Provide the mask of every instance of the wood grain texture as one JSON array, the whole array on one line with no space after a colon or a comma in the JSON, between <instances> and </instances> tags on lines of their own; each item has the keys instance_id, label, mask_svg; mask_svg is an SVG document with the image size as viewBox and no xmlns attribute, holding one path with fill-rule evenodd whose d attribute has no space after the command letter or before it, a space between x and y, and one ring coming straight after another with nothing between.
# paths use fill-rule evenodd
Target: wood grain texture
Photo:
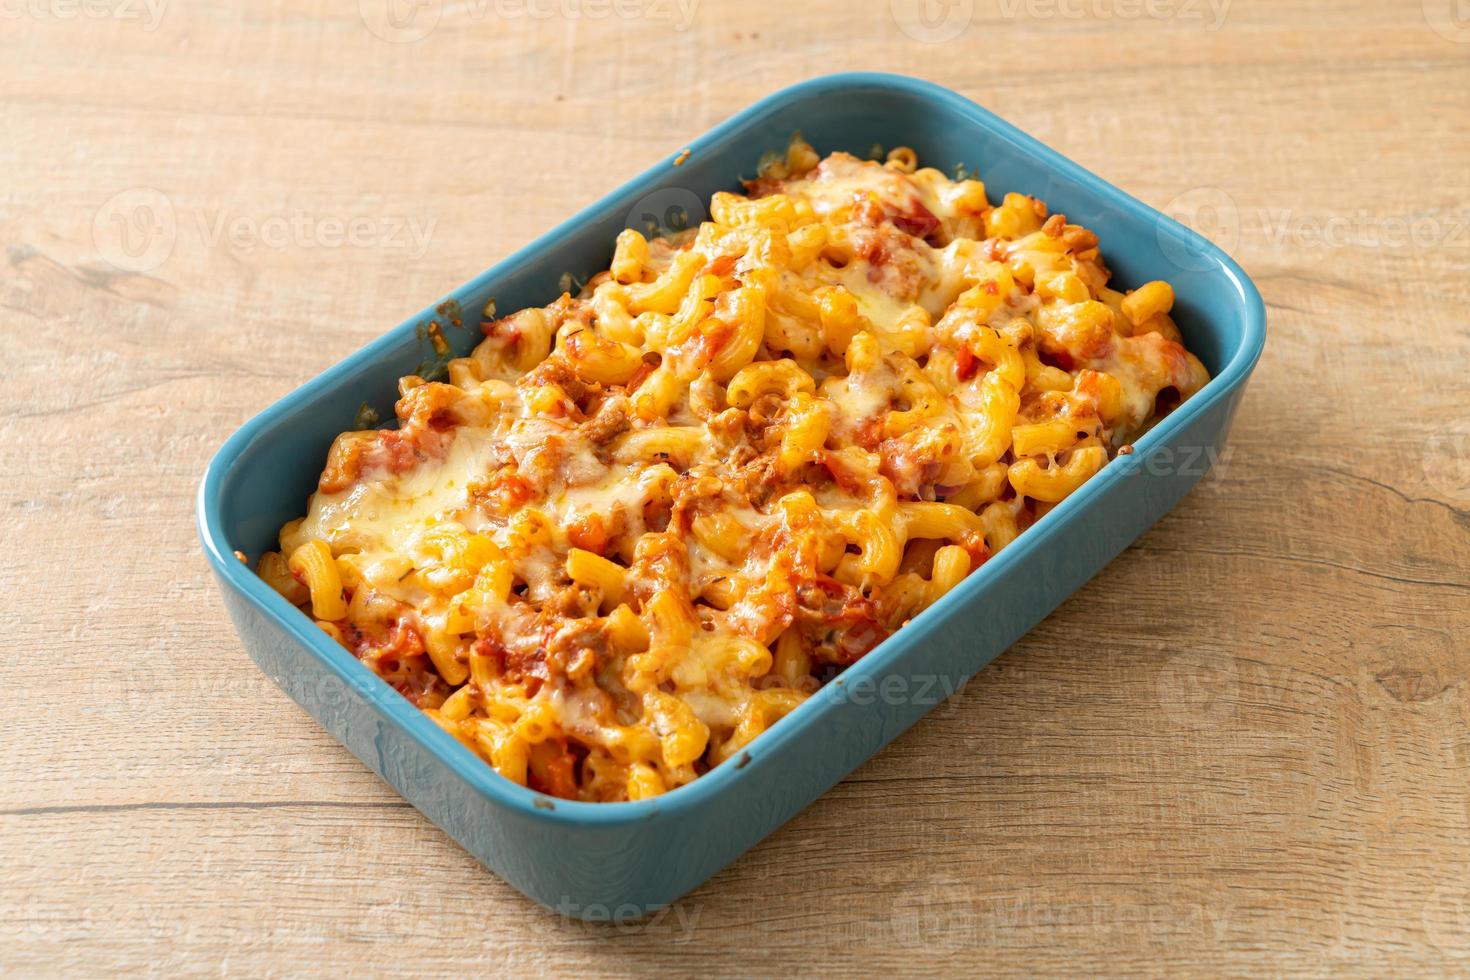
<instances>
[{"instance_id":1,"label":"wood grain texture","mask_svg":"<svg viewBox=\"0 0 1470 980\"><path fill-rule=\"evenodd\" d=\"M104 0L69 17L69 0L0 4L0 330L0 542L6 675L0 783L0 969L12 974L365 972L782 975L793 971L1383 973L1470 967L1470 225L1470 23L1453 21L1453 0L1248 0L1132 6L1125 0L953 0L964 30L951 41L916 40L898 26L912 3L756 0L629 6L642 17L531 16L522 4L427 4L439 22L422 40L394 44L378 3ZM516 896L365 769L253 669L234 635L195 541L191 498L207 458L230 431L273 400L719 120L776 88L823 71L856 68L915 73L958 89L1152 204L1183 214L1234 251L1269 304L1269 346L1239 415L1226 463L1117 561L935 714L661 919L634 928L569 922Z\"/></svg>"}]
</instances>

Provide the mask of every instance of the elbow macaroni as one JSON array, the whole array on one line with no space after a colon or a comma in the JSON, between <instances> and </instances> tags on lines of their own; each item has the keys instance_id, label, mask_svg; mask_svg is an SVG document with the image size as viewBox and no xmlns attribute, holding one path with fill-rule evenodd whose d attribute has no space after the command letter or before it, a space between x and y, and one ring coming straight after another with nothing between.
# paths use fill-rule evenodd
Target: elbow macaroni
<instances>
[{"instance_id":1,"label":"elbow macaroni","mask_svg":"<svg viewBox=\"0 0 1470 980\"><path fill-rule=\"evenodd\" d=\"M992 207L980 181L951 181L901 146L879 164L837 152L823 159L799 139L740 194L715 194L710 221L674 240L622 231L609 268L581 292L483 324L484 341L448 366L448 383L404 378L396 429L344 434L335 442L306 515L281 529L281 550L261 556L258 574L500 775L554 796L599 801L644 799L679 787L733 756L840 671L935 602L1108 463L1112 453L1209 380L1201 364L1180 345L1171 286L1155 281L1126 293L1110 289L1095 235L1019 193Z\"/></svg>"}]
</instances>

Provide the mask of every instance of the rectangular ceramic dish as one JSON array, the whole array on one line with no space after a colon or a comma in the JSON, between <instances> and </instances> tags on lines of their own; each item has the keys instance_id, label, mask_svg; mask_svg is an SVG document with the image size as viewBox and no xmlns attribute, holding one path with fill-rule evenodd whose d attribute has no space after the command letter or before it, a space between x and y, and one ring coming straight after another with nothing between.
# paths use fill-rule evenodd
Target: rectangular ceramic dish
<instances>
[{"instance_id":1,"label":"rectangular ceramic dish","mask_svg":"<svg viewBox=\"0 0 1470 980\"><path fill-rule=\"evenodd\" d=\"M747 109L690 144L687 160L662 162L261 413L228 440L211 462L200 489L197 518L204 547L246 649L262 670L356 755L465 848L529 897L571 915L593 918L646 914L677 899L745 851L883 747L1050 612L1178 501L1217 455L1264 340L1264 304L1243 271L1215 246L1077 166L980 107L937 85L887 74L847 74L820 78L786 89ZM236 548L254 558L274 544L279 525L301 514L333 436L353 426L364 400L389 419L399 377L435 358L422 329L436 319L459 357L478 339L479 313L492 296L502 312L547 303L560 293L565 272L580 279L606 267L619 229L699 219L713 191L738 189L737 177L752 176L762 151L782 148L798 130L822 153L843 149L865 157L875 144L912 146L923 163L951 172L961 165L984 181L993 201L1010 191L1027 192L1099 234L1116 285L1133 286L1158 277L1172 281L1179 299L1174 312L1188 344L1214 375L1207 386L958 587L751 744L746 753L686 786L646 801L600 804L554 800L503 779L343 650L234 557Z\"/></svg>"}]
</instances>

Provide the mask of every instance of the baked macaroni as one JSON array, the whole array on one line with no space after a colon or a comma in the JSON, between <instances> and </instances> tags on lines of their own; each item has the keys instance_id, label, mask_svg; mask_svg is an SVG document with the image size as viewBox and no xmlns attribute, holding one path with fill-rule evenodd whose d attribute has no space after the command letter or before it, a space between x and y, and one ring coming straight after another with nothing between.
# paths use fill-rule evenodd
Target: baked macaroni
<instances>
[{"instance_id":1,"label":"baked macaroni","mask_svg":"<svg viewBox=\"0 0 1470 980\"><path fill-rule=\"evenodd\" d=\"M1020 193L992 205L981 182L917 168L914 151L899 147L880 163L837 152L823 159L799 138L740 193L715 193L707 223L672 239L622 231L609 270L547 306L488 320L472 355L447 362L447 380L401 379L397 429L344 432L334 443L305 517L288 523L258 573L366 665L507 778L553 796L602 802L646 798L685 784L731 757L835 675L924 610L1102 468L1112 454L1209 379L1170 318L1174 292L1161 280L1125 293L1111 288L1095 235Z\"/></svg>"}]
</instances>

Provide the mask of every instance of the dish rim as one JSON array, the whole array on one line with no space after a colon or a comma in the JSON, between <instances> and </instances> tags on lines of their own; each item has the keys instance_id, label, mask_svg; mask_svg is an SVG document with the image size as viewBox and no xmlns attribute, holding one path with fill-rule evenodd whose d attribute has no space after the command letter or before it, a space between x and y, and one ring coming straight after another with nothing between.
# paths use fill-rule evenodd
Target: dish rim
<instances>
[{"instance_id":1,"label":"dish rim","mask_svg":"<svg viewBox=\"0 0 1470 980\"><path fill-rule=\"evenodd\" d=\"M874 72L850 72L821 76L780 89L725 120L685 146L695 155L729 133L791 102L841 91L881 89L936 102L1034 154L1052 173L1072 179L1084 191L1114 208L1142 214L1212 264L1205 273L1223 272L1240 297L1241 331L1234 351L1209 383L1133 443L1132 457L1115 457L1085 484L939 600L746 746L750 766L727 760L690 783L648 800L599 803L554 798L505 779L359 662L235 557L222 525L223 492L236 466L255 441L297 413L300 401L393 351L443 298L341 360L246 421L212 456L199 487L195 518L206 556L216 576L278 625L307 653L424 751L434 756L476 793L533 821L599 827L621 826L689 812L737 786L744 775L790 743L820 728L842 702L830 693L863 679L876 684L912 649L996 585L1005 575L1068 532L1090 505L1127 474L1129 460L1139 460L1225 399L1246 380L1265 348L1265 305L1250 278L1222 248L1116 187L967 98L938 84L902 75ZM450 292L453 297L510 276L580 225L603 215L615 201L647 191L667 177L671 154Z\"/></svg>"}]
</instances>

